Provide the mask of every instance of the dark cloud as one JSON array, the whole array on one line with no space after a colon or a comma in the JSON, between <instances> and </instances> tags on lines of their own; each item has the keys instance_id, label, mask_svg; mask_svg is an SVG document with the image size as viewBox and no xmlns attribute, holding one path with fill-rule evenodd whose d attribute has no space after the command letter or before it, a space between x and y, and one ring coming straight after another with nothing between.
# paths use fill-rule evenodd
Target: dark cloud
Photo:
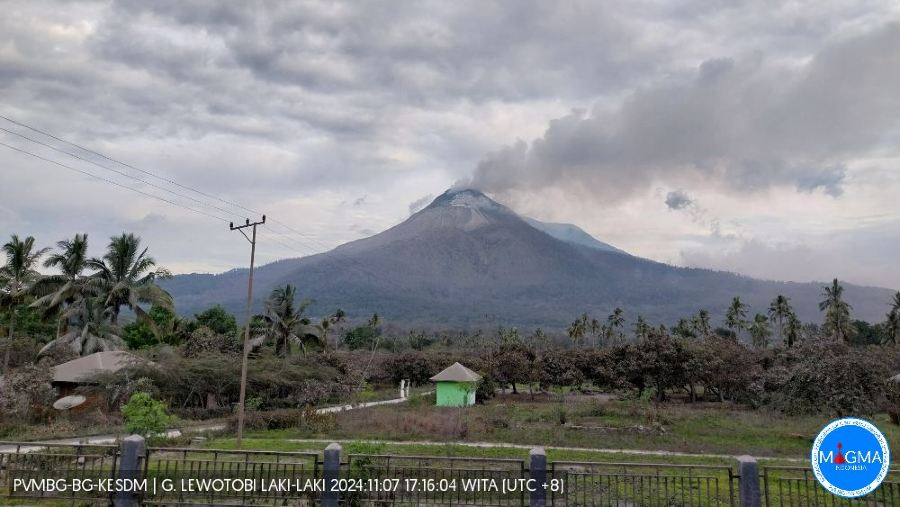
<instances>
[{"instance_id":1,"label":"dark cloud","mask_svg":"<svg viewBox=\"0 0 900 507\"><path fill-rule=\"evenodd\" d=\"M691 205L693 202L686 192L679 190L667 192L665 203L669 209L676 210L681 210Z\"/></svg>"},{"instance_id":2,"label":"dark cloud","mask_svg":"<svg viewBox=\"0 0 900 507\"><path fill-rule=\"evenodd\" d=\"M900 66L896 65L896 48L900 47L900 24L890 24L876 31L836 43L819 51L809 63L794 66L751 57L737 63L729 58L704 61L692 79L669 79L634 93L614 110L598 107L591 111L576 111L550 122L543 136L529 143L520 141L487 156L478 165L470 184L488 191L499 192L519 189L534 190L551 186L590 188L597 199L624 199L658 180L678 182L688 178L719 184L736 193L759 191L774 186L791 186L804 193L819 190L833 196L840 196L846 175L846 161L876 153L888 142L888 135L900 132L900 78Z\"/></svg>"}]
</instances>

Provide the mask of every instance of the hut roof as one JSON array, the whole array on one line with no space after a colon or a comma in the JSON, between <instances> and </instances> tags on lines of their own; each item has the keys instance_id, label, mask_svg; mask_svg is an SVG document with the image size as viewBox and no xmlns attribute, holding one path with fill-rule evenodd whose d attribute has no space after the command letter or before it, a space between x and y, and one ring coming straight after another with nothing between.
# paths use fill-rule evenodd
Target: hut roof
<instances>
[{"instance_id":1,"label":"hut roof","mask_svg":"<svg viewBox=\"0 0 900 507\"><path fill-rule=\"evenodd\" d=\"M471 382L480 380L482 377L478 374L464 366L458 362L455 363L430 379L432 381Z\"/></svg>"},{"instance_id":2,"label":"hut roof","mask_svg":"<svg viewBox=\"0 0 900 507\"><path fill-rule=\"evenodd\" d=\"M58 365L53 368L53 382L70 382L75 383L88 380L91 375L107 372L116 372L141 360L136 356L124 351L103 351L92 354Z\"/></svg>"}]
</instances>

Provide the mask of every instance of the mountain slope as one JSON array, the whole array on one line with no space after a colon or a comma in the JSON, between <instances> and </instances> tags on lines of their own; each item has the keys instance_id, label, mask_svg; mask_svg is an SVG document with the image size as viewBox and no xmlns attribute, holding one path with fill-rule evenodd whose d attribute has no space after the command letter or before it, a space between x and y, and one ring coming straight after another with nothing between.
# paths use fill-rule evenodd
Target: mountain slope
<instances>
[{"instance_id":1,"label":"mountain slope","mask_svg":"<svg viewBox=\"0 0 900 507\"><path fill-rule=\"evenodd\" d=\"M379 234L339 246L331 252L276 262L258 268L255 280L255 307L261 311L263 299L276 284L296 284L299 295L317 300L312 312L323 314L340 307L356 318L376 312L390 321L409 325L443 327L491 327L502 324L531 327L560 328L585 310L600 318L617 306L624 308L631 320L639 314L652 321L670 324L703 308L710 310L719 322L730 299L737 294L751 306L751 312L763 312L776 294L789 296L803 321L820 321L817 305L823 285L761 281L729 273L698 269L679 268L585 244L581 241L563 241L533 226L506 207L473 190L447 191L407 220ZM180 313L188 314L217 303L236 313L241 310L246 292L246 270L236 270L218 275L179 275L163 284L175 298ZM846 285L847 300L854 306L854 316L872 321L882 320L892 291Z\"/></svg>"},{"instance_id":2,"label":"mountain slope","mask_svg":"<svg viewBox=\"0 0 900 507\"><path fill-rule=\"evenodd\" d=\"M624 251L598 240L574 224L542 222L528 217L522 217L526 222L541 231L555 238L565 242L605 251L620 253L626 253Z\"/></svg>"}]
</instances>

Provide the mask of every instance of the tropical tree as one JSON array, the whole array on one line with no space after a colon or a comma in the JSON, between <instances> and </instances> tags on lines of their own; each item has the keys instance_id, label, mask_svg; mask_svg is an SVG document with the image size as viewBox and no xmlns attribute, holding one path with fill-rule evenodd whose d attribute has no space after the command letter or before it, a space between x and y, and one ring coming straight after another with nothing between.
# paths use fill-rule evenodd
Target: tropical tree
<instances>
[{"instance_id":1,"label":"tropical tree","mask_svg":"<svg viewBox=\"0 0 900 507\"><path fill-rule=\"evenodd\" d=\"M885 331L884 344L896 345L900 336L900 311L893 311L887 314L887 319L885 323Z\"/></svg>"},{"instance_id":2,"label":"tropical tree","mask_svg":"<svg viewBox=\"0 0 900 507\"><path fill-rule=\"evenodd\" d=\"M851 306L843 300L843 293L844 289L836 277L830 286L825 286L822 295L825 298L819 304L819 310L825 312L825 319L823 325L823 331L834 339L849 342L852 334L852 328L850 316Z\"/></svg>"},{"instance_id":3,"label":"tropical tree","mask_svg":"<svg viewBox=\"0 0 900 507\"><path fill-rule=\"evenodd\" d=\"M747 328L748 323L746 320L748 306L741 301L739 297L734 297L726 312L725 326L730 330L736 333L736 336L742 330Z\"/></svg>"},{"instance_id":4,"label":"tropical tree","mask_svg":"<svg viewBox=\"0 0 900 507\"><path fill-rule=\"evenodd\" d=\"M616 307L613 311L607 318L607 328L609 331L611 337L620 337L625 323L624 312L620 307Z\"/></svg>"},{"instance_id":5,"label":"tropical tree","mask_svg":"<svg viewBox=\"0 0 900 507\"><path fill-rule=\"evenodd\" d=\"M306 309L312 304L312 300L305 300L296 305L295 301L296 288L290 284L273 289L266 303L266 321L268 325L266 335L275 342L275 352L278 357L287 357L291 351L291 344L295 343L300 345L302 352L306 356L306 342L312 339L318 340L318 337L308 332L310 319L303 315Z\"/></svg>"},{"instance_id":6,"label":"tropical tree","mask_svg":"<svg viewBox=\"0 0 900 507\"><path fill-rule=\"evenodd\" d=\"M777 328L780 338L784 339L784 324L785 322L793 312L789 298L783 295L779 294L773 300L770 304L768 311L768 315L772 322L777 322Z\"/></svg>"},{"instance_id":7,"label":"tropical tree","mask_svg":"<svg viewBox=\"0 0 900 507\"><path fill-rule=\"evenodd\" d=\"M588 330L589 325L588 318L589 320L588 314L584 313L576 319L567 329L567 333L570 339L576 344L580 344Z\"/></svg>"},{"instance_id":8,"label":"tropical tree","mask_svg":"<svg viewBox=\"0 0 900 507\"><path fill-rule=\"evenodd\" d=\"M330 329L344 320L346 316L345 312L341 309L337 309L334 314L322 318L321 322L316 327L321 341L326 349L328 348L328 337Z\"/></svg>"},{"instance_id":9,"label":"tropical tree","mask_svg":"<svg viewBox=\"0 0 900 507\"><path fill-rule=\"evenodd\" d=\"M112 324L117 325L121 307L125 306L133 311L140 321L151 322L146 312L140 304L156 305L174 312L174 306L171 296L156 284L156 280L170 276L166 269L157 267L155 259L147 254L147 248L140 249L140 238L129 233L112 237L104 257L88 259L87 266L97 271L94 277L99 281L100 289L105 299L105 305L111 310L110 317Z\"/></svg>"},{"instance_id":10,"label":"tropical tree","mask_svg":"<svg viewBox=\"0 0 900 507\"><path fill-rule=\"evenodd\" d=\"M650 325L639 315L635 323L634 327L634 331L636 339L640 341L646 339L649 335L652 329Z\"/></svg>"},{"instance_id":11,"label":"tropical tree","mask_svg":"<svg viewBox=\"0 0 900 507\"><path fill-rule=\"evenodd\" d=\"M680 318L673 329L673 333L677 336L683 338L692 338L696 337L695 333L695 329L693 325L686 318Z\"/></svg>"},{"instance_id":12,"label":"tropical tree","mask_svg":"<svg viewBox=\"0 0 900 507\"><path fill-rule=\"evenodd\" d=\"M693 318L691 323L694 331L700 337L710 336L712 333L712 328L710 314L707 310L701 309L695 317Z\"/></svg>"},{"instance_id":13,"label":"tropical tree","mask_svg":"<svg viewBox=\"0 0 900 507\"><path fill-rule=\"evenodd\" d=\"M799 341L802 335L803 329L803 324L793 312L788 315L786 324L785 325L784 334L783 338L785 346L789 348Z\"/></svg>"},{"instance_id":14,"label":"tropical tree","mask_svg":"<svg viewBox=\"0 0 900 507\"><path fill-rule=\"evenodd\" d=\"M106 307L101 297L88 297L76 300L73 304L69 305L63 313L63 318L71 324L65 333L46 344L38 353L38 357L58 347L67 347L74 352L82 356L103 351L124 349L125 343L121 336L119 327L111 322L110 317L111 309Z\"/></svg>"},{"instance_id":15,"label":"tropical tree","mask_svg":"<svg viewBox=\"0 0 900 507\"><path fill-rule=\"evenodd\" d=\"M43 308L46 314L59 313L58 317L56 337L59 338L66 330L66 321L63 310L68 306L83 298L96 295L96 284L92 284L95 280L84 274L88 261L87 253L88 239L86 234L76 234L72 240L64 240L57 242L58 251L50 255L43 263L44 267L59 269L59 274L45 275L35 282L33 292L40 297L31 304L32 307Z\"/></svg>"},{"instance_id":16,"label":"tropical tree","mask_svg":"<svg viewBox=\"0 0 900 507\"><path fill-rule=\"evenodd\" d=\"M900 339L900 290L893 297L890 311L887 315L887 319L884 325L885 329L885 333L884 344L888 343L896 345Z\"/></svg>"},{"instance_id":17,"label":"tropical tree","mask_svg":"<svg viewBox=\"0 0 900 507\"><path fill-rule=\"evenodd\" d=\"M590 334L592 338L592 345L597 346L597 337L603 334L603 330L604 326L602 326L598 320L592 318L588 327L590 331Z\"/></svg>"},{"instance_id":18,"label":"tropical tree","mask_svg":"<svg viewBox=\"0 0 900 507\"><path fill-rule=\"evenodd\" d=\"M2 298L9 310L9 322L7 336L7 344L4 355L3 370L4 374L8 373L10 354L13 342L15 328L17 307L23 294L30 289L33 283L40 278L40 274L34 269L40 257L46 253L48 249L35 249L34 245L35 239L29 236L22 240L14 233L9 241L3 245L3 250L6 256L6 263L0 269L0 282L3 286Z\"/></svg>"},{"instance_id":19,"label":"tropical tree","mask_svg":"<svg viewBox=\"0 0 900 507\"><path fill-rule=\"evenodd\" d=\"M768 348L769 340L772 334L771 326L768 317L757 312L749 328L749 330L754 346L763 349Z\"/></svg>"}]
</instances>

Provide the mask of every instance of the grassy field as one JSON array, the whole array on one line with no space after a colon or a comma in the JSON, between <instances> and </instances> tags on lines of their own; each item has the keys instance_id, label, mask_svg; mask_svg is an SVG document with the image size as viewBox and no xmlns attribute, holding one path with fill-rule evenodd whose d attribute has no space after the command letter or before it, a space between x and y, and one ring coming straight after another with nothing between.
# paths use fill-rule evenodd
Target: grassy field
<instances>
[{"instance_id":1,"label":"grassy field","mask_svg":"<svg viewBox=\"0 0 900 507\"><path fill-rule=\"evenodd\" d=\"M336 414L333 419L314 428L299 428L250 433L253 444L268 448L301 445L288 439L336 439L346 441L377 440L381 441L486 442L598 449L628 449L728 455L748 454L760 457L806 459L814 435L831 419L823 416L791 417L763 410L752 410L721 404L657 404L640 400L618 401L605 396L568 395L565 400L545 395L531 399L528 394L499 396L486 404L464 409L435 407L430 396L419 397L406 404L370 408ZM875 421L893 444L900 445L900 427L890 423L886 416L876 416ZM467 453L522 453L520 449L468 449ZM405 446L405 455L413 450Z\"/></svg>"}]
</instances>

